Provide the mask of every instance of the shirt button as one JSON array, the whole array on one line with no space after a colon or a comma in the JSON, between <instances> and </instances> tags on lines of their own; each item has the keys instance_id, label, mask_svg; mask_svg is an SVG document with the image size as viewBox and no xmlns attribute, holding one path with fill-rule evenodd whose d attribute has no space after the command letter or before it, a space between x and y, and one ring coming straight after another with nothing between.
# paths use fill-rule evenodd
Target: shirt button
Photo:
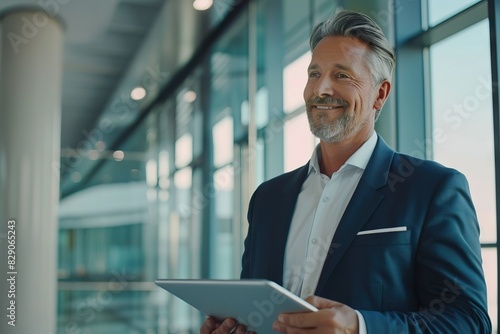
<instances>
[{"instance_id":1,"label":"shirt button","mask_svg":"<svg viewBox=\"0 0 500 334\"><path fill-rule=\"evenodd\" d=\"M309 295L310 293L311 295L311 289L307 288L305 289L305 293Z\"/></svg>"},{"instance_id":2,"label":"shirt button","mask_svg":"<svg viewBox=\"0 0 500 334\"><path fill-rule=\"evenodd\" d=\"M325 203L329 201L329 197L324 197L323 200L324 204Z\"/></svg>"},{"instance_id":3,"label":"shirt button","mask_svg":"<svg viewBox=\"0 0 500 334\"><path fill-rule=\"evenodd\" d=\"M317 244L318 240L317 242L317 239L313 239L311 240L312 244Z\"/></svg>"}]
</instances>

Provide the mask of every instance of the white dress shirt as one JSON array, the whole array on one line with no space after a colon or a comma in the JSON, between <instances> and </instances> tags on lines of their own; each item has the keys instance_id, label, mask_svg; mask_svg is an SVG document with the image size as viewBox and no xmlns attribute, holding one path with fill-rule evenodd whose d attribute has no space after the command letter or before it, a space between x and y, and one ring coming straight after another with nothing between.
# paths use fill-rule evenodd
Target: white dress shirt
<instances>
[{"instance_id":1,"label":"white dress shirt","mask_svg":"<svg viewBox=\"0 0 500 334\"><path fill-rule=\"evenodd\" d=\"M372 135L345 163L338 171L329 176L320 173L319 162L321 154L319 145L315 148L310 161L308 175L302 187L298 197L289 232L285 251L284 272L283 281L284 287L304 299L314 294L332 239L342 216L353 194L377 143L377 135L374 131ZM356 311L359 319L360 334L366 333L365 323L361 314Z\"/></svg>"}]
</instances>

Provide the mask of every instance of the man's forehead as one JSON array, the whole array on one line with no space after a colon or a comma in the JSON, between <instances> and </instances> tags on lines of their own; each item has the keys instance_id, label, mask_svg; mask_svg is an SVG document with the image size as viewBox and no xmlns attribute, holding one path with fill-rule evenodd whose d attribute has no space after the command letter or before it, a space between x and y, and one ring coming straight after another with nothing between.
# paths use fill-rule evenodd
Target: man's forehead
<instances>
[{"instance_id":1,"label":"man's forehead","mask_svg":"<svg viewBox=\"0 0 500 334\"><path fill-rule=\"evenodd\" d=\"M334 52L342 51L346 52L365 53L369 50L368 44L358 39L352 37L342 36L326 36L320 40L312 52L313 53L319 49L328 51L329 50L336 51Z\"/></svg>"},{"instance_id":2,"label":"man's forehead","mask_svg":"<svg viewBox=\"0 0 500 334\"><path fill-rule=\"evenodd\" d=\"M316 46L312 52L312 59L311 64L315 64L315 61L326 56L329 59L343 59L352 61L353 60L365 60L370 48L366 43L351 37L339 36L326 36ZM340 65L348 66L343 61Z\"/></svg>"}]
</instances>

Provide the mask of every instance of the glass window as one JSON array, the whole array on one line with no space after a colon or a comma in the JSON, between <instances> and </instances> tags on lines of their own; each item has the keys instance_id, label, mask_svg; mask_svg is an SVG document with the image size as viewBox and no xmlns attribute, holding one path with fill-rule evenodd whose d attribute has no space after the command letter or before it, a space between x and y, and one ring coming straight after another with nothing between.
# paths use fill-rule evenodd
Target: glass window
<instances>
[{"instance_id":1,"label":"glass window","mask_svg":"<svg viewBox=\"0 0 500 334\"><path fill-rule=\"evenodd\" d=\"M174 182L176 189L177 202L177 206L176 206L181 217L188 218L191 213L190 196L190 190L192 186L192 168L186 167L176 172L174 176Z\"/></svg>"},{"instance_id":2,"label":"glass window","mask_svg":"<svg viewBox=\"0 0 500 334\"><path fill-rule=\"evenodd\" d=\"M485 274L487 288L488 298L488 308L490 319L492 323L493 333L497 333L498 316L497 313L498 306L497 302L498 288L498 274L496 269L497 259L497 250L494 248L484 248L482 251L483 262L483 266Z\"/></svg>"},{"instance_id":3,"label":"glass window","mask_svg":"<svg viewBox=\"0 0 500 334\"><path fill-rule=\"evenodd\" d=\"M285 67L283 73L283 104L285 113L289 113L294 111L303 106L304 106L303 92L307 81L307 69L311 60L311 52L309 51Z\"/></svg>"},{"instance_id":4,"label":"glass window","mask_svg":"<svg viewBox=\"0 0 500 334\"><path fill-rule=\"evenodd\" d=\"M255 98L255 124L258 129L260 129L264 127L268 124L269 120L268 104L269 100L269 91L267 87L261 87L257 92ZM241 103L240 113L241 111L241 123L247 127L249 123L249 102L246 100Z\"/></svg>"},{"instance_id":5,"label":"glass window","mask_svg":"<svg viewBox=\"0 0 500 334\"><path fill-rule=\"evenodd\" d=\"M159 152L158 171L158 184L161 190L167 190L169 186L170 180L169 182L170 168L169 154L167 150L163 150Z\"/></svg>"},{"instance_id":6,"label":"glass window","mask_svg":"<svg viewBox=\"0 0 500 334\"><path fill-rule=\"evenodd\" d=\"M213 124L209 134L213 149L212 166L209 166L210 179L203 184L203 192L207 197L210 219L210 233L206 242L209 246L210 252L210 267L207 274L209 277L222 279L239 277L241 270L241 251L240 225L242 225L239 199L240 194L235 191L236 186L239 192L244 179L240 168L235 167L240 158L237 152L242 142L246 141L248 137L247 126L249 118L255 116L255 120L259 123L259 112L254 109L255 115L249 114L249 53L249 15L241 15L216 43L209 56L210 70L209 101L209 110L204 111L209 118L209 123Z\"/></svg>"},{"instance_id":7,"label":"glass window","mask_svg":"<svg viewBox=\"0 0 500 334\"><path fill-rule=\"evenodd\" d=\"M233 241L235 236L233 232L233 227L234 205L233 201L234 179L234 169L232 165L228 165L215 172L213 176L215 192L215 203L216 223L217 229L215 242L217 245L215 258L218 260L214 263L213 274L213 278L224 279L235 278L235 271L239 272L239 268L233 268L233 256L235 255Z\"/></svg>"},{"instance_id":8,"label":"glass window","mask_svg":"<svg viewBox=\"0 0 500 334\"><path fill-rule=\"evenodd\" d=\"M287 63L294 59L298 56L297 52L303 53L308 48L309 34L312 28L312 24L310 21L311 16L310 1L296 0L288 0L286 1L282 1L283 28L284 38L283 42L285 63Z\"/></svg>"},{"instance_id":9,"label":"glass window","mask_svg":"<svg viewBox=\"0 0 500 334\"><path fill-rule=\"evenodd\" d=\"M325 20L332 15L337 8L338 5L337 5L339 1L334 0L335 1L329 0L315 0L314 2L313 0L314 8L314 24L316 24ZM341 3L341 7L343 1L340 1Z\"/></svg>"},{"instance_id":10,"label":"glass window","mask_svg":"<svg viewBox=\"0 0 500 334\"><path fill-rule=\"evenodd\" d=\"M226 116L215 124L212 129L214 146L214 165L218 167L225 165L233 160L233 142L234 138L233 131L233 116Z\"/></svg>"},{"instance_id":11,"label":"glass window","mask_svg":"<svg viewBox=\"0 0 500 334\"><path fill-rule=\"evenodd\" d=\"M478 0L428 0L429 23L430 27L438 24L452 16L480 1Z\"/></svg>"},{"instance_id":12,"label":"glass window","mask_svg":"<svg viewBox=\"0 0 500 334\"><path fill-rule=\"evenodd\" d=\"M153 111L118 148L123 153L122 157L107 158L106 154L101 154L102 166L89 181L89 187L62 199L59 208L59 257L58 325L57 332L63 333L68 331L85 333L118 332L126 332L128 328L140 328L145 331L152 324L146 324L141 320L153 316L153 312L147 308L148 301L160 295L154 290L135 288L158 277L157 265L159 261L157 240L158 226L155 216L155 196L147 196L154 193L157 175L156 160L157 153L156 138L157 114ZM102 282L115 282L118 276L123 283L110 290L102 288ZM93 314L92 322L84 312L91 310ZM75 314L76 309L83 311ZM142 310L138 315L135 310ZM138 317L130 317L135 313ZM130 285L133 281L136 287ZM97 304L93 304L97 297Z\"/></svg>"},{"instance_id":13,"label":"glass window","mask_svg":"<svg viewBox=\"0 0 500 334\"><path fill-rule=\"evenodd\" d=\"M494 161L491 90L488 21L483 21L443 41L432 46L430 50L431 62L431 72L433 139L433 145L434 159L444 164L458 169L467 176L482 228L482 242L496 242L496 217L494 179Z\"/></svg>"},{"instance_id":14,"label":"glass window","mask_svg":"<svg viewBox=\"0 0 500 334\"><path fill-rule=\"evenodd\" d=\"M316 139L310 131L306 113L304 112L296 116L285 122L284 127L284 166L285 172L290 171L303 165L309 160L316 144Z\"/></svg>"},{"instance_id":15,"label":"glass window","mask_svg":"<svg viewBox=\"0 0 500 334\"><path fill-rule=\"evenodd\" d=\"M186 133L179 138L176 142L175 147L175 164L177 168L181 168L187 165L192 161L193 157L193 138L190 133Z\"/></svg>"},{"instance_id":16,"label":"glass window","mask_svg":"<svg viewBox=\"0 0 500 334\"><path fill-rule=\"evenodd\" d=\"M443 164L457 169L466 175L476 209L481 229L481 243L496 243L496 221L494 161L493 112L491 97L491 72L488 21L485 20L430 47L433 139L432 144L434 159ZM496 260L492 258L491 250L484 250L485 259L484 264L487 282L489 281L490 315L496 318L497 310L497 293L492 293L497 287L491 285L492 281L496 286Z\"/></svg>"}]
</instances>

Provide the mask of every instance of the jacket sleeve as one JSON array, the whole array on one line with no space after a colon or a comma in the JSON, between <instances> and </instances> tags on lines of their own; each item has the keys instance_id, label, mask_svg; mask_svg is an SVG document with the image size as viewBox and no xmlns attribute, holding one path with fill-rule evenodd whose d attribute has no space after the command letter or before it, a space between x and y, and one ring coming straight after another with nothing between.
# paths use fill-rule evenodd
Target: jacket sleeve
<instances>
[{"instance_id":1,"label":"jacket sleeve","mask_svg":"<svg viewBox=\"0 0 500 334\"><path fill-rule=\"evenodd\" d=\"M486 288L482 267L481 252L479 240L479 227L475 211L471 199L467 182L464 176L455 171L443 178L433 195L431 203L428 208L416 255L416 293L421 307L416 312L405 312L391 311L383 312L360 310L366 322L368 334L384 333L388 334L441 333L445 334L458 333L492 333L491 324L487 311Z\"/></svg>"}]
</instances>

